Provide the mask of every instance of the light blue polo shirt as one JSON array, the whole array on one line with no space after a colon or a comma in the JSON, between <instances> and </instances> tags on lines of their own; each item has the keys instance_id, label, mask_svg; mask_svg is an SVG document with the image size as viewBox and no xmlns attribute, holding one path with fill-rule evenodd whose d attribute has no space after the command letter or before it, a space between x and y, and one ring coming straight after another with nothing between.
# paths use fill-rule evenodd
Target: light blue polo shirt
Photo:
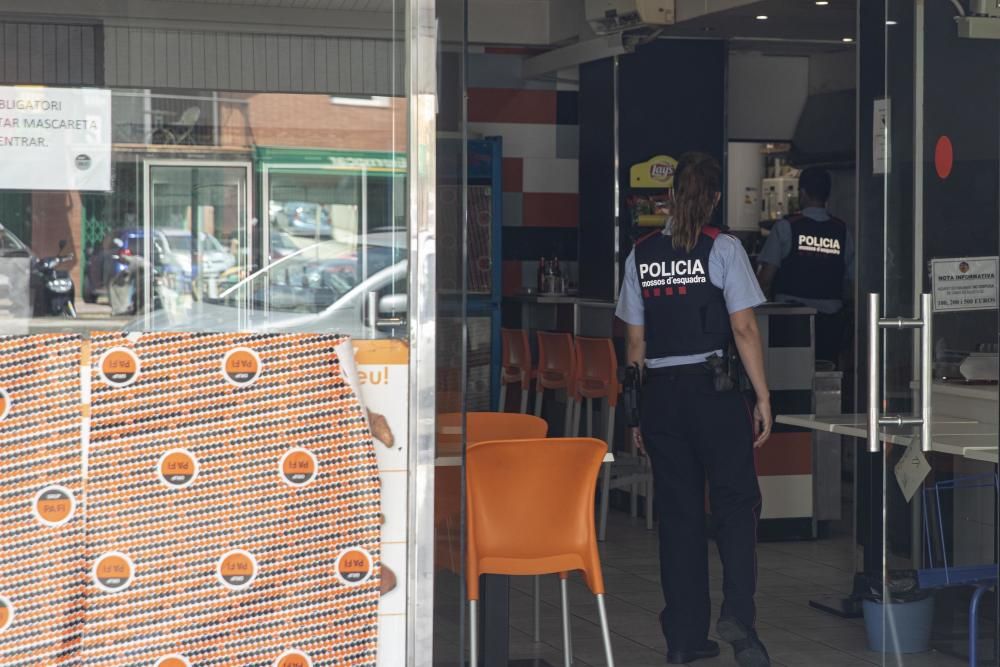
<instances>
[{"instance_id":1,"label":"light blue polo shirt","mask_svg":"<svg viewBox=\"0 0 1000 667\"><path fill-rule=\"evenodd\" d=\"M782 262L792 251L792 235L790 222L784 218L775 222L758 258L758 263L772 265L780 270ZM797 303L816 309L819 313L832 314L841 310L843 306L842 299L813 299L798 297L777 293L774 297L776 302L785 303ZM845 282L849 282L853 274L855 251L853 236L849 227L846 231L843 256L845 265ZM830 221L831 217L826 208L809 207L800 212L804 216L820 222Z\"/></svg>"},{"instance_id":2,"label":"light blue polo shirt","mask_svg":"<svg viewBox=\"0 0 1000 667\"><path fill-rule=\"evenodd\" d=\"M730 314L760 305L766 301L742 244L735 237L721 233L715 240L709 255L709 275L711 283L723 291L726 307ZM616 316L632 326L644 326L644 306L633 250L626 259L624 280L616 309ZM723 355L722 349L702 354L646 359L648 368L658 368L688 364L701 363L714 354ZM669 236L669 228L662 233Z\"/></svg>"}]
</instances>

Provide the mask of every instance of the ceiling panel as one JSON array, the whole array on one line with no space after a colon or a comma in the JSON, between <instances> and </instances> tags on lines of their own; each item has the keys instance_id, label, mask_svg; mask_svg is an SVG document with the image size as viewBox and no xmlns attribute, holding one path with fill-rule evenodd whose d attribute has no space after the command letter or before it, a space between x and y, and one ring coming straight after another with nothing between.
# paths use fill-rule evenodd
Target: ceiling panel
<instances>
[{"instance_id":1,"label":"ceiling panel","mask_svg":"<svg viewBox=\"0 0 1000 667\"><path fill-rule=\"evenodd\" d=\"M816 5L815 0L763 0L730 10L717 12L671 26L664 31L665 35L675 36L755 40L823 41L835 43L854 36L856 20L857 0L828 0L829 4L822 6ZM767 20L758 20L756 16L767 16Z\"/></svg>"}]
</instances>

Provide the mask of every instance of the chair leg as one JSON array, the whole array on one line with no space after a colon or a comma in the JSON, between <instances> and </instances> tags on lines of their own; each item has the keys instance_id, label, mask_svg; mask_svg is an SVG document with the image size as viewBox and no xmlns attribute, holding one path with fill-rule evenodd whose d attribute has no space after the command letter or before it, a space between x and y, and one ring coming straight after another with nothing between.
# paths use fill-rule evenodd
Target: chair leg
<instances>
[{"instance_id":1,"label":"chair leg","mask_svg":"<svg viewBox=\"0 0 1000 667\"><path fill-rule=\"evenodd\" d=\"M598 541L604 541L606 534L606 528L609 506L609 500L611 481L611 463L604 463L602 467L602 477L598 531Z\"/></svg>"},{"instance_id":2,"label":"chair leg","mask_svg":"<svg viewBox=\"0 0 1000 667\"><path fill-rule=\"evenodd\" d=\"M587 430L586 433L587 437L593 437L594 432L593 427L593 413L594 403L592 398L586 398L586 407L587 411L586 416L586 425Z\"/></svg>"},{"instance_id":3,"label":"chair leg","mask_svg":"<svg viewBox=\"0 0 1000 667\"><path fill-rule=\"evenodd\" d=\"M478 663L478 625L477 600L469 600L470 628L469 634L470 636L470 667L477 667Z\"/></svg>"},{"instance_id":4,"label":"chair leg","mask_svg":"<svg viewBox=\"0 0 1000 667\"><path fill-rule=\"evenodd\" d=\"M575 412L575 402L570 390L566 389L566 409L564 419L564 427L563 431L564 437L570 437L571 430L571 425Z\"/></svg>"},{"instance_id":5,"label":"chair leg","mask_svg":"<svg viewBox=\"0 0 1000 667\"><path fill-rule=\"evenodd\" d=\"M534 413L536 417L542 417L542 404L544 392L544 388L540 386L536 392L535 411Z\"/></svg>"},{"instance_id":6,"label":"chair leg","mask_svg":"<svg viewBox=\"0 0 1000 667\"><path fill-rule=\"evenodd\" d=\"M500 390L497 411L500 412L505 412L506 408L507 391L508 385L504 382L502 382Z\"/></svg>"},{"instance_id":7,"label":"chair leg","mask_svg":"<svg viewBox=\"0 0 1000 667\"><path fill-rule=\"evenodd\" d=\"M528 405L530 393L530 385L526 386L522 384L521 388L520 411L521 414L527 414L528 409Z\"/></svg>"},{"instance_id":8,"label":"chair leg","mask_svg":"<svg viewBox=\"0 0 1000 667\"><path fill-rule=\"evenodd\" d=\"M579 437L581 432L580 427L580 421L582 412L581 407L581 400L575 400L573 404L574 406L574 411L571 420L571 431L566 435L569 437Z\"/></svg>"},{"instance_id":9,"label":"chair leg","mask_svg":"<svg viewBox=\"0 0 1000 667\"><path fill-rule=\"evenodd\" d=\"M535 643L541 643L541 593L540 576L535 574L533 584L533 637Z\"/></svg>"},{"instance_id":10,"label":"chair leg","mask_svg":"<svg viewBox=\"0 0 1000 667\"><path fill-rule=\"evenodd\" d=\"M969 609L969 640L968 650L970 667L976 667L978 659L978 609L981 598L988 588L987 586L980 585L976 587L971 599Z\"/></svg>"},{"instance_id":11,"label":"chair leg","mask_svg":"<svg viewBox=\"0 0 1000 667\"><path fill-rule=\"evenodd\" d=\"M606 657L606 663L608 667L614 667L614 662L611 644L610 633L603 594L596 595L599 612L600 622Z\"/></svg>"},{"instance_id":12,"label":"chair leg","mask_svg":"<svg viewBox=\"0 0 1000 667\"><path fill-rule=\"evenodd\" d=\"M564 663L565 667L570 667L573 661L572 652L572 644L570 620L568 593L568 579L561 576L560 581L562 609L563 640L564 656Z\"/></svg>"},{"instance_id":13,"label":"chair leg","mask_svg":"<svg viewBox=\"0 0 1000 667\"><path fill-rule=\"evenodd\" d=\"M645 485L646 526L647 530L653 530L653 500L654 486L651 478Z\"/></svg>"}]
</instances>

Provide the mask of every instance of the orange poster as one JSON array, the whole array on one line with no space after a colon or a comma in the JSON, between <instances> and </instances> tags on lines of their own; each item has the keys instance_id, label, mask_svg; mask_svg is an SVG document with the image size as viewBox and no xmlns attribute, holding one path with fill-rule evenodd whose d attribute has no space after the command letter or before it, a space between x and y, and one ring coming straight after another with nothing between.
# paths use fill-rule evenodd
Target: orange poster
<instances>
[{"instance_id":1,"label":"orange poster","mask_svg":"<svg viewBox=\"0 0 1000 667\"><path fill-rule=\"evenodd\" d=\"M380 513L379 470L365 415L343 372L335 348L342 338L322 335L110 334L92 335L91 426L87 494L86 565L81 574L87 588L82 662L122 666L157 665L375 665L380 569Z\"/></svg>"},{"instance_id":2,"label":"orange poster","mask_svg":"<svg viewBox=\"0 0 1000 667\"><path fill-rule=\"evenodd\" d=\"M72 664L77 661L82 629L85 564L83 550L80 347L80 338L69 334L0 338L0 533L4 537L0 554L0 664L9 667Z\"/></svg>"}]
</instances>

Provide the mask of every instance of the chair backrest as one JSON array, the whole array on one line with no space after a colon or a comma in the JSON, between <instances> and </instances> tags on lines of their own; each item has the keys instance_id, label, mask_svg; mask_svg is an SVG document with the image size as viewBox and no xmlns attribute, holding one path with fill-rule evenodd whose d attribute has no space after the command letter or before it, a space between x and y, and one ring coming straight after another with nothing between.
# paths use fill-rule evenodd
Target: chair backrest
<instances>
[{"instance_id":1,"label":"chair backrest","mask_svg":"<svg viewBox=\"0 0 1000 667\"><path fill-rule=\"evenodd\" d=\"M594 509L596 481L607 447L604 442L590 438L488 441L471 444L467 450L466 493L468 545L466 574L469 599L478 599L480 574L534 575L582 570L587 584L596 595L604 592L595 530Z\"/></svg>"},{"instance_id":2,"label":"chair backrest","mask_svg":"<svg viewBox=\"0 0 1000 667\"><path fill-rule=\"evenodd\" d=\"M531 356L527 332L522 329L511 329L503 328L501 332L502 336L502 365L506 368L519 370L522 374L522 381L526 380L530 373L531 367Z\"/></svg>"},{"instance_id":3,"label":"chair backrest","mask_svg":"<svg viewBox=\"0 0 1000 667\"><path fill-rule=\"evenodd\" d=\"M466 441L469 445L486 440L517 440L546 438L549 423L533 415L515 413L467 412L466 416L465 429ZM438 414L437 421L438 447L440 452L455 456L460 455L463 431L462 412Z\"/></svg>"},{"instance_id":4,"label":"chair backrest","mask_svg":"<svg viewBox=\"0 0 1000 667\"><path fill-rule=\"evenodd\" d=\"M564 375L569 382L573 381L575 365L575 354L572 334L564 333L537 331L539 356L538 365L539 387L541 387L544 381L549 379L548 374L556 372Z\"/></svg>"},{"instance_id":5,"label":"chair backrest","mask_svg":"<svg viewBox=\"0 0 1000 667\"><path fill-rule=\"evenodd\" d=\"M196 125L201 115L201 109L197 106L192 106L185 109L180 116L177 122L178 127L190 128Z\"/></svg>"},{"instance_id":6,"label":"chair backrest","mask_svg":"<svg viewBox=\"0 0 1000 667\"><path fill-rule=\"evenodd\" d=\"M608 387L607 396L610 405L615 407L620 390L617 378L618 362L613 343L610 338L591 338L578 336L575 340L576 354L576 377L578 383L586 380L599 382L604 384Z\"/></svg>"}]
</instances>

